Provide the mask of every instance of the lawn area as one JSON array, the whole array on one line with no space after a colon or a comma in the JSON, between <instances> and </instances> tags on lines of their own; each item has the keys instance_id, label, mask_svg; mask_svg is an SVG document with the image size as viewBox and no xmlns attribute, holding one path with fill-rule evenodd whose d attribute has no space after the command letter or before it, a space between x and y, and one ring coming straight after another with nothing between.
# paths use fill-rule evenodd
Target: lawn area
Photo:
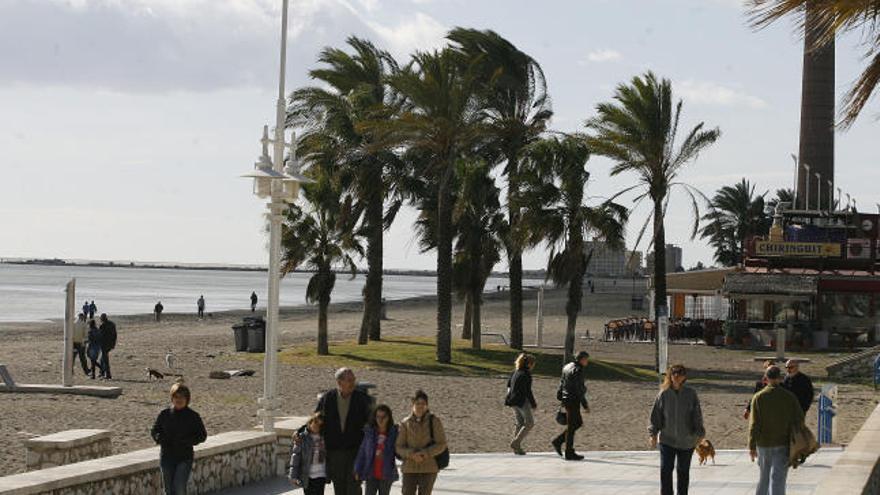
<instances>
[{"instance_id":1,"label":"lawn area","mask_svg":"<svg viewBox=\"0 0 880 495\"><path fill-rule=\"evenodd\" d=\"M285 348L280 354L280 362L294 365L332 368L344 366L394 371L432 373L447 375L470 376L507 375L511 371L518 352L503 345L492 344L486 345L480 350L472 350L468 341L453 339L452 364L441 364L436 362L434 341L429 338L400 338L360 345L353 341L333 342L330 346L330 356L317 356L314 346ZM586 373L588 379L601 380L653 381L657 378L650 369L634 365L596 360L591 360ZM562 364L562 354L528 351L537 356L537 362L533 375L546 377L559 377ZM248 356L262 361L261 353Z\"/></svg>"}]
</instances>

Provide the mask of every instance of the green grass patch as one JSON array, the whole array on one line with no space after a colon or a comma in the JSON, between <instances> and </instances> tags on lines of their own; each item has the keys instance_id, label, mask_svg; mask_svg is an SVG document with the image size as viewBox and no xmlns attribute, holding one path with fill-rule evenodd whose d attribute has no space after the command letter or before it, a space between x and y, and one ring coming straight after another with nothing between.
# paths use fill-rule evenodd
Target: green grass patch
<instances>
[{"instance_id":1,"label":"green grass patch","mask_svg":"<svg viewBox=\"0 0 880 495\"><path fill-rule=\"evenodd\" d=\"M463 376L508 375L518 352L505 346L496 344L485 344L481 350L471 349L468 341L453 339L452 364L441 364L436 361L434 340L429 338L400 338L360 345L353 341L333 342L330 346L330 356L318 356L314 345L286 348L279 355L280 362L292 365L335 368L343 366L391 371L414 372ZM636 365L591 359L586 375L587 379L604 380L655 381L657 376L648 368ZM561 354L528 351L536 355L537 360L533 375L556 378L560 376L562 361ZM262 360L262 354L251 354L247 358Z\"/></svg>"}]
</instances>

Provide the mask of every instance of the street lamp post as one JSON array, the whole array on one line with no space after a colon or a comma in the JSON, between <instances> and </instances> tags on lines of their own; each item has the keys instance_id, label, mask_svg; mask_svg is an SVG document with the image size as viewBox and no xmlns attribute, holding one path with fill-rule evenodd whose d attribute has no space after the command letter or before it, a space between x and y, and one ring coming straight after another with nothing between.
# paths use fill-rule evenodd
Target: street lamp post
<instances>
[{"instance_id":1,"label":"street lamp post","mask_svg":"<svg viewBox=\"0 0 880 495\"><path fill-rule=\"evenodd\" d=\"M263 396L257 401L261 407L258 413L262 419L263 431L274 431L274 418L278 409L277 390L277 365L279 294L280 277L281 223L288 204L295 201L299 192L299 184L312 181L298 173L295 157L295 138L291 136L288 166L284 166L285 130L285 78L288 0L283 0L278 97L276 108L276 125L274 131L274 139L269 139L268 126L264 126L262 140L262 152L256 163L253 171L243 175L254 180L254 193L260 198L269 200L267 204L270 227L268 286L268 300L266 322L264 366L264 385ZM269 157L269 144L273 144L273 157Z\"/></svg>"},{"instance_id":2,"label":"street lamp post","mask_svg":"<svg viewBox=\"0 0 880 495\"><path fill-rule=\"evenodd\" d=\"M805 198L804 211L810 211L810 166L807 164L803 164L803 166L806 170L805 179Z\"/></svg>"}]
</instances>

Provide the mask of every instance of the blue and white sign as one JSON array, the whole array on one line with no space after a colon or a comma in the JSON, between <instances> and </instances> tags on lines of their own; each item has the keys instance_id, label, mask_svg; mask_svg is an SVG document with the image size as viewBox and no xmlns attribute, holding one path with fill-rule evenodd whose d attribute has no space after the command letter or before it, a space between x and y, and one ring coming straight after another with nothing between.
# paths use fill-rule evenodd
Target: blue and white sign
<instances>
[{"instance_id":1,"label":"blue and white sign","mask_svg":"<svg viewBox=\"0 0 880 495\"><path fill-rule=\"evenodd\" d=\"M837 386L832 384L824 384L819 396L818 407L818 426L817 430L818 441L820 445L827 445L832 443L833 439L833 428L834 418L836 414L836 408L833 404L837 394Z\"/></svg>"}]
</instances>

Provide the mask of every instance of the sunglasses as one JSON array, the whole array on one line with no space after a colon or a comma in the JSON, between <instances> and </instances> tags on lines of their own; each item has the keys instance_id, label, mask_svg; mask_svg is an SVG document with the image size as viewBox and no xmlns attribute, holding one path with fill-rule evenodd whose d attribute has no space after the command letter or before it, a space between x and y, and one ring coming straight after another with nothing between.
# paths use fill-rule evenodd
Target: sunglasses
<instances>
[{"instance_id":1,"label":"sunglasses","mask_svg":"<svg viewBox=\"0 0 880 495\"><path fill-rule=\"evenodd\" d=\"M686 371L684 370L674 370L670 373L674 376L686 376Z\"/></svg>"}]
</instances>

